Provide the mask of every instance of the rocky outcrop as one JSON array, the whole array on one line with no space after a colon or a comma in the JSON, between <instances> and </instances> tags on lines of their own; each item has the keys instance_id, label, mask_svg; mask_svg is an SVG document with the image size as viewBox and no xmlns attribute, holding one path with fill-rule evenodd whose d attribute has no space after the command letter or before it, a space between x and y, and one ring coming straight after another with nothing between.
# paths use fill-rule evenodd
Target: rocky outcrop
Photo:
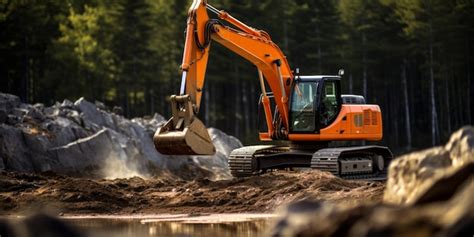
<instances>
[{"instance_id":1,"label":"rocky outcrop","mask_svg":"<svg viewBox=\"0 0 474 237\"><path fill-rule=\"evenodd\" d=\"M208 131L211 137L213 143L216 149L216 154L212 158L207 156L199 156L193 157L193 160L202 167L207 167L207 169L213 173L213 179L231 179L232 176L228 167L228 161L227 159L231 151L242 146L239 140L232 136L228 136L223 132L217 129L213 128L209 128Z\"/></svg>"},{"instance_id":2,"label":"rocky outcrop","mask_svg":"<svg viewBox=\"0 0 474 237\"><path fill-rule=\"evenodd\" d=\"M157 113L151 118L137 118L130 120L109 111L100 102L92 103L82 98L74 102L67 100L49 107L39 104L32 105L21 103L18 97L12 95L0 93L0 169L25 172L41 172L50 171L61 174L83 176L109 177L154 176L164 174L181 176L183 167L187 167L186 177L192 178L194 172L212 179L230 178L230 174L227 165L227 155L232 149L242 146L238 140L216 129L208 129L217 148L217 155L210 157L172 157L159 154L154 148L152 137L156 129L164 123L164 118Z\"/></svg>"},{"instance_id":3,"label":"rocky outcrop","mask_svg":"<svg viewBox=\"0 0 474 237\"><path fill-rule=\"evenodd\" d=\"M474 128L467 126L454 133L446 145L402 156L392 162L389 169L389 174L384 196L384 203L371 205L344 205L329 203L307 201L299 202L289 206L283 210L282 216L271 229L270 236L348 236L357 237L380 236L436 236L440 237L459 236L472 236L474 232L474 156L473 152Z\"/></svg>"},{"instance_id":4,"label":"rocky outcrop","mask_svg":"<svg viewBox=\"0 0 474 237\"><path fill-rule=\"evenodd\" d=\"M467 126L453 133L448 143L444 146L437 147L405 155L393 160L389 168L389 176L386 189L384 196L384 201L388 203L397 204L415 204L422 194L435 185L437 181L451 175L466 164L474 161L474 127Z\"/></svg>"},{"instance_id":5,"label":"rocky outcrop","mask_svg":"<svg viewBox=\"0 0 474 237\"><path fill-rule=\"evenodd\" d=\"M474 232L474 182L467 182L452 198L444 202L436 202L411 207L405 206L382 205L366 206L344 206L328 203L305 201L291 205L284 210L282 219L278 220L271 230L270 236L292 236L343 237L347 236L356 237L383 236L409 236L426 237L435 236L440 237L463 236L471 236Z\"/></svg>"}]
</instances>

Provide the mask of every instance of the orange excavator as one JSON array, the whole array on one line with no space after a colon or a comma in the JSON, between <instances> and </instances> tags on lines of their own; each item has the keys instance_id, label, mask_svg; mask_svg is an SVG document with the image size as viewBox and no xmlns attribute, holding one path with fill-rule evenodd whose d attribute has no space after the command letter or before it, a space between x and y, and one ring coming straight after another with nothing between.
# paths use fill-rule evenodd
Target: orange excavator
<instances>
[{"instance_id":1,"label":"orange excavator","mask_svg":"<svg viewBox=\"0 0 474 237\"><path fill-rule=\"evenodd\" d=\"M298 71L294 74L284 54L265 31L255 29L243 23L224 11L216 9L204 0L194 0L188 12L185 44L181 68L182 75L179 95L170 96L172 112L172 118L154 134L154 145L161 154L178 155L211 155L216 152L205 126L195 115L199 112L209 54L211 41L215 41L256 66L261 89L259 104L259 137L261 141L287 141L279 145L267 145L247 146L232 151L228 159L229 167L233 177L243 177L258 174L268 170L296 167L309 167L329 172L341 177L351 179L370 179L383 177L392 158L392 154L389 148L376 145L354 146L341 146L339 141L378 141L382 139L382 115L378 105L366 104L364 97L355 95L341 95L340 83L343 70L339 71L338 75L319 75L301 76ZM218 19L210 19L208 12L215 14Z\"/></svg>"}]
</instances>

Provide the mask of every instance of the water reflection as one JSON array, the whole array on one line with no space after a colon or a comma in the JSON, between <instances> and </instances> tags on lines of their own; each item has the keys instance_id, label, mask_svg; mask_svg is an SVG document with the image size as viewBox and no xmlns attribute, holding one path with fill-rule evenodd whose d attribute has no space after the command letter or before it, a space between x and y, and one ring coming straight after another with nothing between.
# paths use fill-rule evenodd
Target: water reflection
<instances>
[{"instance_id":1,"label":"water reflection","mask_svg":"<svg viewBox=\"0 0 474 237\"><path fill-rule=\"evenodd\" d=\"M251 237L256 236L262 236L266 227L270 219L263 219L235 222L207 223L186 222L178 221L144 222L138 219L68 219L67 222L71 223L86 232L89 236L106 237L126 237L170 236L182 237L189 236L197 237L220 236L224 237L245 236Z\"/></svg>"}]
</instances>

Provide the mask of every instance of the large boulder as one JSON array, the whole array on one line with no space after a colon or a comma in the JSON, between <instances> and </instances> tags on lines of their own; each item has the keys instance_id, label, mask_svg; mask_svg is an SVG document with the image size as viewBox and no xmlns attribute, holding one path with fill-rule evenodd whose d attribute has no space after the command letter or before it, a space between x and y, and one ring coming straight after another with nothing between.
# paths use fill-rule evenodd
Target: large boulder
<instances>
[{"instance_id":1,"label":"large boulder","mask_svg":"<svg viewBox=\"0 0 474 237\"><path fill-rule=\"evenodd\" d=\"M230 170L228 166L228 157L231 151L242 146L241 142L233 136L230 136L219 130L214 128L209 128L208 131L214 145L216 149L216 154L213 156L199 156L193 157L194 161L203 168L212 172L213 176L210 178L216 180L227 179L231 179L232 177Z\"/></svg>"},{"instance_id":2,"label":"large boulder","mask_svg":"<svg viewBox=\"0 0 474 237\"><path fill-rule=\"evenodd\" d=\"M0 156L4 165L6 169L10 170L25 171L29 172L34 171L33 163L31 159L30 151L26 145L24 139L24 135L21 129L4 124L0 124Z\"/></svg>"},{"instance_id":3,"label":"large boulder","mask_svg":"<svg viewBox=\"0 0 474 237\"><path fill-rule=\"evenodd\" d=\"M271 229L270 236L341 236L361 237L376 236L436 236L440 237L457 236L472 236L474 232L474 159L473 147L474 129L471 125L459 130L452 135L447 145L433 148L399 157L391 163L384 198L385 203L370 205L351 205L306 201L295 203L285 208L280 218Z\"/></svg>"},{"instance_id":4,"label":"large boulder","mask_svg":"<svg viewBox=\"0 0 474 237\"><path fill-rule=\"evenodd\" d=\"M13 109L18 108L21 103L20 98L17 96L9 94L0 93L0 111L2 111L7 114L10 114Z\"/></svg>"},{"instance_id":5,"label":"large boulder","mask_svg":"<svg viewBox=\"0 0 474 237\"><path fill-rule=\"evenodd\" d=\"M420 201L412 206L383 204L358 206L345 205L323 202L304 201L295 203L287 207L281 212L281 216L270 229L269 236L283 236L288 237L295 236L340 237L399 236L413 236L424 237L435 236L439 237L462 236L472 236L474 232L474 164L470 163L460 169L445 176L441 179L430 189L425 190Z\"/></svg>"},{"instance_id":6,"label":"large boulder","mask_svg":"<svg viewBox=\"0 0 474 237\"><path fill-rule=\"evenodd\" d=\"M470 126L466 126L455 132L445 146L436 147L402 156L392 161L389 168L388 179L384 197L384 202L395 204L411 204L416 203L420 196L437 183L437 181L451 174L461 168L468 163L474 162L474 127Z\"/></svg>"},{"instance_id":7,"label":"large boulder","mask_svg":"<svg viewBox=\"0 0 474 237\"><path fill-rule=\"evenodd\" d=\"M100 110L95 104L88 101L83 98L81 98L75 102L74 105L80 113L82 119L84 123L84 127L87 129L96 130L100 129L103 127L107 127L116 130L116 122L113 115L104 111Z\"/></svg>"}]
</instances>

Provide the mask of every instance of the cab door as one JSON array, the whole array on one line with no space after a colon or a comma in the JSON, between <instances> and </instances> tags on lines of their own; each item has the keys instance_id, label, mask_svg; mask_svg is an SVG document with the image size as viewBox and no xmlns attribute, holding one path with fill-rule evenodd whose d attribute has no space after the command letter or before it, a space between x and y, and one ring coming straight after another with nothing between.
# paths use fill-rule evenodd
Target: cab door
<instances>
[{"instance_id":1,"label":"cab door","mask_svg":"<svg viewBox=\"0 0 474 237\"><path fill-rule=\"evenodd\" d=\"M338 79L325 78L322 83L319 100L318 112L319 120L319 128L322 129L327 127L333 123L336 119L340 112L342 104L341 94L340 87L340 80Z\"/></svg>"},{"instance_id":2,"label":"cab door","mask_svg":"<svg viewBox=\"0 0 474 237\"><path fill-rule=\"evenodd\" d=\"M317 114L316 109L317 109L318 87L318 81L313 81L297 80L294 85L291 96L290 111L290 129L291 133L319 133L317 118Z\"/></svg>"}]
</instances>

